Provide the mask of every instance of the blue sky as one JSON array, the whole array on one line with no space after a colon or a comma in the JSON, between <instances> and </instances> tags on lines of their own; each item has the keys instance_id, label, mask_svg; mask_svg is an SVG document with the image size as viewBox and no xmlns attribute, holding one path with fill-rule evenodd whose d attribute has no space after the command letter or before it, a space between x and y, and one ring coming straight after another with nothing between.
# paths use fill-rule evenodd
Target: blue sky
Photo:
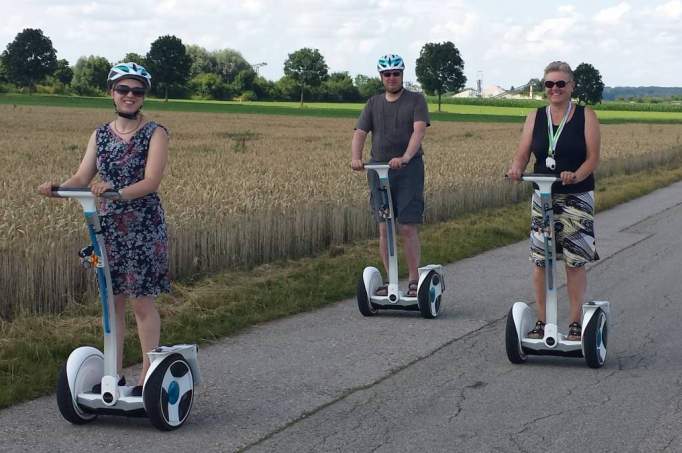
<instances>
[{"instance_id":1,"label":"blue sky","mask_svg":"<svg viewBox=\"0 0 682 453\"><path fill-rule=\"evenodd\" d=\"M152 41L162 35L170 34L180 37L185 44L195 44L210 49L231 48L239 51L251 63L267 63L259 72L272 81L282 76L282 66L288 54L302 47L318 48L332 71L347 71L352 74L374 74L376 58L385 53L399 53L407 62L406 79L415 81L414 64L425 42L453 41L462 54L469 86L473 86L477 75L482 75L483 85L497 84L506 87L523 84L530 78L541 76L545 65L552 60L565 60L574 67L581 62L588 62L600 70L605 84L610 86L637 85L682 86L682 0L570 1L412 0L183 0L92 1L72 0L0 0L0 10L4 15L0 28L0 47L4 48L23 28L40 28L52 41L59 58L66 58L73 65L79 56L98 55L116 62L128 52L146 53Z\"/></svg>"}]
</instances>

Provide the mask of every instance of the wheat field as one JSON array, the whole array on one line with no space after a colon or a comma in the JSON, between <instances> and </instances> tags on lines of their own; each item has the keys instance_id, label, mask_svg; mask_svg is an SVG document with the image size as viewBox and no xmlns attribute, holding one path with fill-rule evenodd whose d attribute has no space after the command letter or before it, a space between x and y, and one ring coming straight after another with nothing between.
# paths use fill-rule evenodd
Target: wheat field
<instances>
[{"instance_id":1,"label":"wheat field","mask_svg":"<svg viewBox=\"0 0 682 453\"><path fill-rule=\"evenodd\" d=\"M355 121L350 119L171 112L155 112L149 117L168 127L171 133L170 161L160 191L170 229L172 273L177 279L236 266L247 267L277 259L311 255L335 243L346 243L375 235L375 229L367 208L366 175L349 170L350 142ZM92 289L92 276L79 268L76 253L85 243L83 218L76 202L43 198L36 194L36 187L44 181L60 182L75 172L94 127L113 118L112 113L104 110L0 105L0 317L8 318L23 312L57 312ZM521 124L433 122L424 141L426 172L427 222L435 222L484 207L493 207L519 199L521 186L506 183L503 178L520 136ZM602 173L620 173L660 165L679 158L682 151L679 125L602 125Z\"/></svg>"}]
</instances>

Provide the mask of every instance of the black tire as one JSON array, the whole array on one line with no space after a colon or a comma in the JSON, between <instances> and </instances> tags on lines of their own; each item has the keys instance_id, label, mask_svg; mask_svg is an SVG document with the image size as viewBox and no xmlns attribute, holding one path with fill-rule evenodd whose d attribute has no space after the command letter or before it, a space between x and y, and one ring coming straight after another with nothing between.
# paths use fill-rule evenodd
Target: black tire
<instances>
[{"instance_id":1,"label":"black tire","mask_svg":"<svg viewBox=\"0 0 682 453\"><path fill-rule=\"evenodd\" d=\"M419 288L417 300L420 312L423 318L430 319L436 318L440 312L441 304L441 298L442 294L437 295L434 302L435 308L432 312L432 303L430 291L431 284L437 285L441 285L441 276L436 272L432 270L427 274Z\"/></svg>"},{"instance_id":2,"label":"black tire","mask_svg":"<svg viewBox=\"0 0 682 453\"><path fill-rule=\"evenodd\" d=\"M151 375L144 386L143 393L143 400L146 413L152 424L161 431L168 431L176 429L183 425L188 418L192 408L194 386L193 377L190 366L181 354L172 354L164 359ZM168 387L164 387L164 379L168 384L167 377L172 381ZM177 414L171 411L173 407L177 407ZM182 379L182 384L177 383ZM177 420L173 416L177 415Z\"/></svg>"},{"instance_id":3,"label":"black tire","mask_svg":"<svg viewBox=\"0 0 682 453\"><path fill-rule=\"evenodd\" d=\"M69 387L66 364L65 362L59 373L58 377L56 393L57 393L57 402L60 413L66 420L73 424L80 425L88 423L94 420L98 416L95 414L84 413L75 407L76 403L74 401Z\"/></svg>"},{"instance_id":4,"label":"black tire","mask_svg":"<svg viewBox=\"0 0 682 453\"><path fill-rule=\"evenodd\" d=\"M592 368L600 368L605 364L607 353L607 345L608 323L607 317L603 310L599 307L595 312L585 329L583 340L583 348L586 364Z\"/></svg>"},{"instance_id":5,"label":"black tire","mask_svg":"<svg viewBox=\"0 0 682 453\"><path fill-rule=\"evenodd\" d=\"M518 364L526 363L527 356L521 352L521 344L517 332L515 323L513 317L513 306L509 311L507 317L505 337L507 357L511 363Z\"/></svg>"},{"instance_id":6,"label":"black tire","mask_svg":"<svg viewBox=\"0 0 682 453\"><path fill-rule=\"evenodd\" d=\"M377 314L378 310L372 306L371 302L366 290L363 277L361 277L358 282L356 292L356 296L358 308L362 315L368 317L373 316Z\"/></svg>"}]
</instances>

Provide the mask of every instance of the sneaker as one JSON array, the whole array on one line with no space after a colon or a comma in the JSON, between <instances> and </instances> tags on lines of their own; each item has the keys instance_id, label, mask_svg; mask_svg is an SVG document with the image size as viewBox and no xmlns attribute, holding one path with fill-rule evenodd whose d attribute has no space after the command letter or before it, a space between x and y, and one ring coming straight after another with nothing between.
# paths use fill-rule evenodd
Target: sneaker
<instances>
[{"instance_id":1,"label":"sneaker","mask_svg":"<svg viewBox=\"0 0 682 453\"><path fill-rule=\"evenodd\" d=\"M574 322L569 325L569 327L568 334L566 338L567 340L572 341L581 341L582 325L578 322Z\"/></svg>"},{"instance_id":2,"label":"sneaker","mask_svg":"<svg viewBox=\"0 0 682 453\"><path fill-rule=\"evenodd\" d=\"M538 320L535 325L535 326L532 330L527 333L526 337L532 339L540 339L544 338L544 331L545 323L539 320Z\"/></svg>"},{"instance_id":3,"label":"sneaker","mask_svg":"<svg viewBox=\"0 0 682 453\"><path fill-rule=\"evenodd\" d=\"M137 397L141 397L143 393L143 386L141 385L136 385L138 386L134 386L131 391L131 396Z\"/></svg>"},{"instance_id":4,"label":"sneaker","mask_svg":"<svg viewBox=\"0 0 682 453\"><path fill-rule=\"evenodd\" d=\"M92 393L99 394L101 393L101 382L95 385L94 385L91 391ZM118 386L125 386L126 384L125 376L121 376L118 382Z\"/></svg>"}]
</instances>

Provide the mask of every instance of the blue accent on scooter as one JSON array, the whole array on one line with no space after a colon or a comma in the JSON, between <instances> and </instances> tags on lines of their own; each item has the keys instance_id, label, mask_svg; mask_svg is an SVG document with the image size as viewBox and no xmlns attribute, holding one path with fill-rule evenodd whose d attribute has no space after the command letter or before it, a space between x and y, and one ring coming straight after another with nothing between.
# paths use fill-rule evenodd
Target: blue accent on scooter
<instances>
[{"instance_id":1,"label":"blue accent on scooter","mask_svg":"<svg viewBox=\"0 0 682 453\"><path fill-rule=\"evenodd\" d=\"M178 385L177 381L172 381L169 386L168 391L168 402L171 406L172 405L176 404L179 398L180 390L179 383Z\"/></svg>"},{"instance_id":2,"label":"blue accent on scooter","mask_svg":"<svg viewBox=\"0 0 682 453\"><path fill-rule=\"evenodd\" d=\"M108 290L104 268L98 267L96 269L97 278L98 282L100 299L103 309L103 329L105 335L110 335L111 333L108 304ZM102 252L96 237L97 233L94 228L94 220L97 212L85 212L84 214L86 219L89 236L98 260L102 260Z\"/></svg>"}]
</instances>

